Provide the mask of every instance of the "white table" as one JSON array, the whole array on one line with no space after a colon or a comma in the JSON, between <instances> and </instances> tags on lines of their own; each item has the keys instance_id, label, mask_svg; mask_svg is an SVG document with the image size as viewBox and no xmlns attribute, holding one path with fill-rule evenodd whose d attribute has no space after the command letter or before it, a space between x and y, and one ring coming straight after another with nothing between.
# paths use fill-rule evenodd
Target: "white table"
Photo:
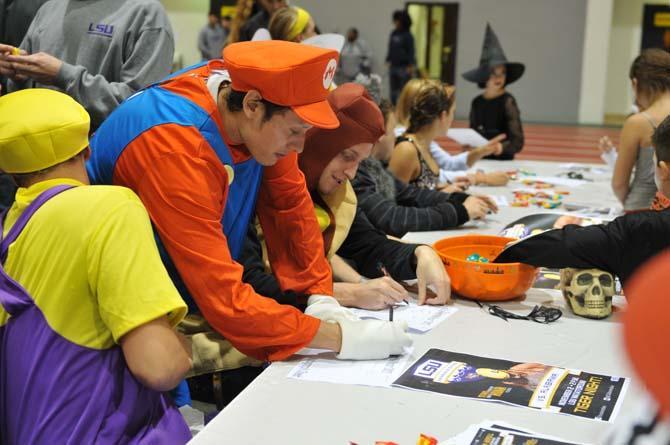
<instances>
[{"instance_id":1,"label":"white table","mask_svg":"<svg viewBox=\"0 0 670 445\"><path fill-rule=\"evenodd\" d=\"M469 425L486 419L500 420L536 431L570 440L603 443L603 435L612 428L611 424L510 406L393 388L376 388L300 381L285 378L295 362L273 363L193 440L192 444L348 444L350 440L360 444L372 444L376 440L392 440L401 444L414 444L421 432L444 440L461 432ZM419 357L430 347L518 361L531 361L611 375L633 376L620 346L618 314L600 322L574 316L567 307L561 320L549 325L523 321L506 322L490 315L471 302L459 300L455 304L460 310L428 334L415 336L415 358ZM503 208L500 213L482 224L457 231L408 234L405 239L421 242L432 242L443 237L475 231L482 233L497 233L504 225L525 214L535 213L537 209L519 208ZM576 200L602 205L615 204L606 176L572 191ZM565 306L559 291L532 289L524 300L504 303L506 309L527 311L538 303ZM513 165L546 175L558 173L558 164L526 161ZM622 412L629 411L640 402L641 393L633 383L627 393ZM477 191L511 196L510 190L520 185L513 183L505 188L485 188ZM509 169L513 164L500 164L489 161L481 165Z\"/></svg>"}]
</instances>

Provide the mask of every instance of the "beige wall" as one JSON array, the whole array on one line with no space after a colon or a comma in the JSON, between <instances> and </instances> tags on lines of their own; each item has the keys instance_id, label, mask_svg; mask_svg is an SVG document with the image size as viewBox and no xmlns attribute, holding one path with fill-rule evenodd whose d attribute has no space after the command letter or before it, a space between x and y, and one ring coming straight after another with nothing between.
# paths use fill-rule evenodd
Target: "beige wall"
<instances>
[{"instance_id":1,"label":"beige wall","mask_svg":"<svg viewBox=\"0 0 670 445\"><path fill-rule=\"evenodd\" d=\"M200 55L197 49L197 40L200 29L207 24L207 16L209 9L209 0L160 0L166 10L175 34L175 41L176 45L175 52L181 54L184 66L188 66L196 63L200 61Z\"/></svg>"},{"instance_id":2,"label":"beige wall","mask_svg":"<svg viewBox=\"0 0 670 445\"><path fill-rule=\"evenodd\" d=\"M512 90L519 100L524 119L530 121L599 123L601 114L628 114L633 100L628 79L628 69L634 57L639 53L643 4L667 4L667 0L587 0L582 11L574 3L555 0L508 0L503 6L496 0L451 0L461 4L457 61L458 115L465 117L469 109L469 101L477 92L477 88L461 80L460 73L477 62L485 21L490 20L499 34L508 56L525 62L528 70L526 75ZM335 1L313 0L293 0L294 4L302 5L312 12L323 31L345 32L348 27L356 25L375 53L375 70L382 72L388 34L391 28L390 15L394 9L404 7L404 0L341 0ZM162 0L175 32L176 50L182 57L185 67L201 60L197 48L197 35L206 22L209 0ZM587 24L575 24L569 32L553 32L565 28L568 19L580 16ZM515 11L522 10L536 18L528 17L523 21L510 20ZM606 22L607 14L611 14L611 29ZM526 48L526 42L532 42L533 50ZM564 36L556 41L556 35ZM547 23L548 16L554 19Z\"/></svg>"},{"instance_id":3,"label":"beige wall","mask_svg":"<svg viewBox=\"0 0 670 445\"><path fill-rule=\"evenodd\" d=\"M516 96L524 121L574 123L578 121L579 115L586 4L584 0L432 0L441 3L460 3L457 53L456 57L457 117L468 117L471 101L480 91L475 85L463 80L460 74L478 64L486 22L490 21L501 41L508 58L526 64L526 74L518 83L511 86L510 91ZM391 17L393 10L404 7L405 0L293 0L293 3L304 7L313 14L317 23L324 32L346 32L347 27L354 26L359 29L361 37L368 42L375 56L374 68L380 73L384 73L383 65L389 34L392 28Z\"/></svg>"},{"instance_id":4,"label":"beige wall","mask_svg":"<svg viewBox=\"0 0 670 445\"><path fill-rule=\"evenodd\" d=\"M607 85L606 90L605 113L617 115L625 115L630 112L633 101L633 97L628 76L630 65L635 57L639 54L641 42L643 11L644 4L668 4L668 0L614 0L612 23L612 28L610 36L609 55L607 66Z\"/></svg>"},{"instance_id":5,"label":"beige wall","mask_svg":"<svg viewBox=\"0 0 670 445\"><path fill-rule=\"evenodd\" d=\"M582 65L580 98L578 122L582 124L602 124L604 119L607 75L603 67L607 65L609 40L612 18L613 0L588 0L587 6Z\"/></svg>"}]
</instances>

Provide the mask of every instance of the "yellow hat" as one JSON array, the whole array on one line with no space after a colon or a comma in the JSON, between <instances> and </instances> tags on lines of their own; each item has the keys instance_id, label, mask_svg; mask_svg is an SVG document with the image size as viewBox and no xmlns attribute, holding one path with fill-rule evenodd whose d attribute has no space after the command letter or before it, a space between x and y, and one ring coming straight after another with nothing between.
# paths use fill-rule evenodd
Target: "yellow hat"
<instances>
[{"instance_id":1,"label":"yellow hat","mask_svg":"<svg viewBox=\"0 0 670 445\"><path fill-rule=\"evenodd\" d=\"M12 174L36 172L61 163L75 156L89 145L88 134L90 126L90 118L85 109L70 97L62 93L46 89L27 89L0 97L0 170Z\"/></svg>"}]
</instances>

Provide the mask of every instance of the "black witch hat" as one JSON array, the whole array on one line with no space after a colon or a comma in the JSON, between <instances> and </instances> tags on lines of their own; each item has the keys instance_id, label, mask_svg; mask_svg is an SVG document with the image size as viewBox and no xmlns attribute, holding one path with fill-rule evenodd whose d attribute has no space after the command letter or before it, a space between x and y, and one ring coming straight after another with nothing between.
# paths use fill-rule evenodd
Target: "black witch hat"
<instances>
[{"instance_id":1,"label":"black witch hat","mask_svg":"<svg viewBox=\"0 0 670 445\"><path fill-rule=\"evenodd\" d=\"M506 84L510 84L516 81L523 75L525 68L523 64L516 62L508 62L498 38L492 29L488 22L487 26L480 59L480 66L461 75L467 80L476 83L481 87L487 82L494 67L500 65L505 65L506 69Z\"/></svg>"}]
</instances>

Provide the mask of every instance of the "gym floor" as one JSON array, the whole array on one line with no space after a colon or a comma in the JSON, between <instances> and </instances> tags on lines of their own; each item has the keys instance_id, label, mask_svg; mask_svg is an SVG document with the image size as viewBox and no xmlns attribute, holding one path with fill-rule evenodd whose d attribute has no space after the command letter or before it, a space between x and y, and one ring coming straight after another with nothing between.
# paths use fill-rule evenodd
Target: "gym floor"
<instances>
[{"instance_id":1,"label":"gym floor","mask_svg":"<svg viewBox=\"0 0 670 445\"><path fill-rule=\"evenodd\" d=\"M599 139L603 136L609 136L615 146L618 146L620 127L571 126L539 124L530 124L524 123L525 144L523 150L515 159L528 160L597 163L602 163L598 146ZM446 137L438 142L450 153L457 153L461 151L460 146ZM465 121L455 121L453 128L467 128L469 124Z\"/></svg>"}]
</instances>

